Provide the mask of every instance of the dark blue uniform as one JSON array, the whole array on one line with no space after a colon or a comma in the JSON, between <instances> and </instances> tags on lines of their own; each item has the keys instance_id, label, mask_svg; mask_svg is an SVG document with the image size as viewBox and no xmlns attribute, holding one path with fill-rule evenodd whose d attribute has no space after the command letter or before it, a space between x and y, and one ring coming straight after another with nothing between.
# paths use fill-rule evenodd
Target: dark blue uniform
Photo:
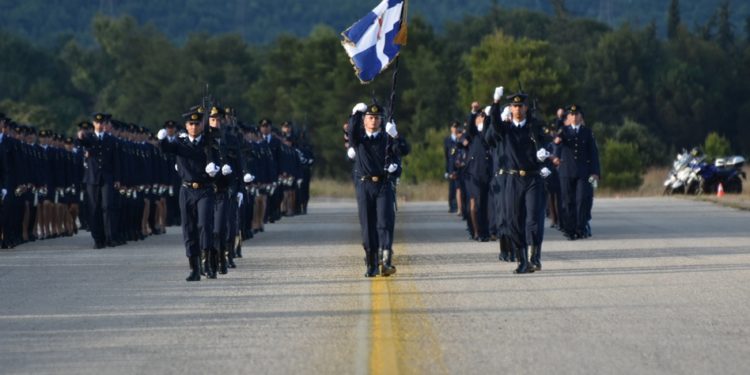
<instances>
[{"instance_id":1,"label":"dark blue uniform","mask_svg":"<svg viewBox=\"0 0 750 375\"><path fill-rule=\"evenodd\" d=\"M489 187L492 171L492 161L490 157L489 147L484 137L486 130L480 131L474 123L475 116L471 116L471 122L467 125L466 137L470 142L467 148L467 159L465 168L467 196L470 208L470 220L466 220L470 225L471 230L470 234L473 239L481 241L489 241L490 230L488 210L489 204ZM472 201L474 209L471 211Z\"/></svg>"},{"instance_id":2,"label":"dark blue uniform","mask_svg":"<svg viewBox=\"0 0 750 375\"><path fill-rule=\"evenodd\" d=\"M190 258L190 265L194 272L198 269L201 250L210 252L213 247L214 188L213 180L205 171L206 165L217 160L212 148L207 146L206 136L202 135L193 140L188 137L170 139L165 137L160 143L160 149L166 153L175 154L178 172L182 182L179 198L183 235L186 251L186 256Z\"/></svg>"},{"instance_id":3,"label":"dark blue uniform","mask_svg":"<svg viewBox=\"0 0 750 375\"><path fill-rule=\"evenodd\" d=\"M356 171L354 177L363 245L366 255L368 270L365 276L372 277L378 275L378 252L380 248L380 233L387 233L390 226L388 220L393 217L394 203L393 185L388 181L386 168L394 158L399 158L404 150L404 143L389 140L389 135L381 130L371 135L367 135L364 129L363 120L364 114L356 111L349 119L349 138L350 144L356 151L353 169ZM378 106L370 106L369 113L377 115L382 115L382 109Z\"/></svg>"},{"instance_id":4,"label":"dark blue uniform","mask_svg":"<svg viewBox=\"0 0 750 375\"><path fill-rule=\"evenodd\" d=\"M445 138L443 143L443 147L445 163L445 173L448 178L449 186L448 192L449 212L453 213L457 211L456 190L458 186L457 180L451 177L452 166L455 162L456 150L458 139L452 135Z\"/></svg>"},{"instance_id":5,"label":"dark blue uniform","mask_svg":"<svg viewBox=\"0 0 750 375\"><path fill-rule=\"evenodd\" d=\"M84 174L83 182L86 186L88 196L89 220L91 232L97 247L102 248L105 244L113 245L115 232L114 221L114 184L120 182L120 161L115 138L107 133L94 134L96 133L84 134L79 140L79 144L84 147L88 155L85 161L86 168Z\"/></svg>"},{"instance_id":6,"label":"dark blue uniform","mask_svg":"<svg viewBox=\"0 0 750 375\"><path fill-rule=\"evenodd\" d=\"M541 127L530 118L519 124L501 121L501 104L494 103L491 110L491 125L486 134L487 142L502 148L502 154L498 161L497 181L502 191L502 210L504 229L503 235L507 236L517 254L519 264L516 273L534 272L528 263L529 252L533 258L539 259L543 239L545 200L545 192L540 171L545 165L537 159L536 153L543 145ZM511 98L518 105L524 105L526 97L518 93Z\"/></svg>"},{"instance_id":7,"label":"dark blue uniform","mask_svg":"<svg viewBox=\"0 0 750 375\"><path fill-rule=\"evenodd\" d=\"M585 126L580 126L577 131L571 126L566 126L559 136L561 142L555 146L555 156L559 157L561 161L558 170L560 178L561 188L562 210L564 231L569 238L573 239L577 237L587 237L589 233L588 227L593 200L593 187L589 180L592 175L600 176L600 170L598 149L591 129Z\"/></svg>"}]
</instances>

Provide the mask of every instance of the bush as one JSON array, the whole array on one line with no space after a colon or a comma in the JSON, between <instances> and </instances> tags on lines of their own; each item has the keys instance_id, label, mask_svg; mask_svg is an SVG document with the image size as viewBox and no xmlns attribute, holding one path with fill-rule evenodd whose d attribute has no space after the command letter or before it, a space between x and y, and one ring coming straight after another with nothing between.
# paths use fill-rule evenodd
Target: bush
<instances>
[{"instance_id":1,"label":"bush","mask_svg":"<svg viewBox=\"0 0 750 375\"><path fill-rule=\"evenodd\" d=\"M412 148L411 153L404 159L404 171L402 177L407 181L411 183L417 183L427 181L437 181L443 179L445 165L443 149L443 140L448 135L447 131L442 131L439 129L429 129L424 135L425 142L412 144Z\"/></svg>"},{"instance_id":2,"label":"bush","mask_svg":"<svg viewBox=\"0 0 750 375\"><path fill-rule=\"evenodd\" d=\"M723 157L729 155L731 152L731 146L729 141L725 137L721 136L715 132L712 132L707 135L704 146L704 151L708 159L712 161L719 157Z\"/></svg>"},{"instance_id":3,"label":"bush","mask_svg":"<svg viewBox=\"0 0 750 375\"><path fill-rule=\"evenodd\" d=\"M622 190L636 188L642 184L643 165L641 159L637 146L631 143L623 143L615 140L611 140L606 143L601 160L602 162L602 186L610 188L614 190Z\"/></svg>"}]
</instances>

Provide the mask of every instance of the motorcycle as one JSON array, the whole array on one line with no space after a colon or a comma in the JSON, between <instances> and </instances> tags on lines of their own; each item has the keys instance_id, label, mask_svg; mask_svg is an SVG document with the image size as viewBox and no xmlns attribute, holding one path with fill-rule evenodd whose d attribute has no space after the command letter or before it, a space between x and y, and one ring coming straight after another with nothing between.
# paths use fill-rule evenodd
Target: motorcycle
<instances>
[{"instance_id":1,"label":"motorcycle","mask_svg":"<svg viewBox=\"0 0 750 375\"><path fill-rule=\"evenodd\" d=\"M678 193L687 194L693 194L697 188L696 173L693 166L704 158L696 156L696 152L689 152L683 148L683 152L677 155L672 167L667 178L663 184L664 188L663 195L669 195Z\"/></svg>"},{"instance_id":2,"label":"motorcycle","mask_svg":"<svg viewBox=\"0 0 750 375\"><path fill-rule=\"evenodd\" d=\"M696 174L698 187L696 193L699 194L711 194L716 193L720 184L722 185L725 193L736 194L742 193L743 186L743 179L747 179L746 174L742 169L745 162L745 158L741 156L732 156L724 158L719 158L712 164L706 162L702 162L694 166L693 169Z\"/></svg>"}]
</instances>

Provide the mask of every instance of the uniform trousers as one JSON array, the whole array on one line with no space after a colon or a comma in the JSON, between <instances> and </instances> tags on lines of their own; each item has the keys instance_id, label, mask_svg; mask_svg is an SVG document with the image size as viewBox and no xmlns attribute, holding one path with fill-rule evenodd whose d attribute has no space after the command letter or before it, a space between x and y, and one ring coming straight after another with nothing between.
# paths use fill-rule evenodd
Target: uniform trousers
<instances>
[{"instance_id":1,"label":"uniform trousers","mask_svg":"<svg viewBox=\"0 0 750 375\"><path fill-rule=\"evenodd\" d=\"M213 188L192 189L183 186L180 190L179 201L183 234L186 250L186 257L201 256L201 250L210 250L213 246L214 193Z\"/></svg>"},{"instance_id":2,"label":"uniform trousers","mask_svg":"<svg viewBox=\"0 0 750 375\"><path fill-rule=\"evenodd\" d=\"M383 239L384 244L390 243L389 224L389 220L393 215L394 206L392 185L386 181L375 182L367 181L358 181L356 184L356 192L363 245L366 252L372 251L377 252L380 246L381 236Z\"/></svg>"},{"instance_id":3,"label":"uniform trousers","mask_svg":"<svg viewBox=\"0 0 750 375\"><path fill-rule=\"evenodd\" d=\"M585 229L590 219L590 214L593 203L593 187L586 178L564 178L560 177L561 185L562 211L564 218L563 222L565 231L572 234L577 232L582 233Z\"/></svg>"},{"instance_id":4,"label":"uniform trousers","mask_svg":"<svg viewBox=\"0 0 750 375\"><path fill-rule=\"evenodd\" d=\"M501 175L494 178L498 178L503 191L501 200L503 205L505 231L512 244L514 249L524 249L528 246L541 247L544 231L545 193L543 182L541 176L529 176L523 177L515 175Z\"/></svg>"},{"instance_id":5,"label":"uniform trousers","mask_svg":"<svg viewBox=\"0 0 750 375\"><path fill-rule=\"evenodd\" d=\"M113 235L115 230L114 223L115 212L114 207L115 191L113 186L108 184L102 185L86 184L87 191L89 214L90 219L89 222L92 236L96 243L103 243L114 240Z\"/></svg>"}]
</instances>

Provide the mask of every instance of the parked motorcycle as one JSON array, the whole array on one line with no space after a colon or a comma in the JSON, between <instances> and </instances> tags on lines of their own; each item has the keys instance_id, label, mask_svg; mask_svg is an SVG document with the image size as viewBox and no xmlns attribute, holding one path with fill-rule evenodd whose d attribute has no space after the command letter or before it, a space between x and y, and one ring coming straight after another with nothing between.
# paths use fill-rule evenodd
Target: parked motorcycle
<instances>
[{"instance_id":1,"label":"parked motorcycle","mask_svg":"<svg viewBox=\"0 0 750 375\"><path fill-rule=\"evenodd\" d=\"M741 156L732 156L724 158L719 158L712 164L706 162L702 162L694 166L693 169L696 173L698 186L696 194L711 194L716 193L720 184L722 185L725 193L733 193L738 194L742 192L743 186L743 179L746 179L746 175L742 168L745 162L745 158Z\"/></svg>"},{"instance_id":2,"label":"parked motorcycle","mask_svg":"<svg viewBox=\"0 0 750 375\"><path fill-rule=\"evenodd\" d=\"M677 155L675 160L666 180L664 182L664 190L663 194L668 195L679 193L686 194L694 194L697 189L697 173L694 169L695 163L700 163L704 158L698 149L694 149L689 152L683 148L681 153Z\"/></svg>"}]
</instances>

